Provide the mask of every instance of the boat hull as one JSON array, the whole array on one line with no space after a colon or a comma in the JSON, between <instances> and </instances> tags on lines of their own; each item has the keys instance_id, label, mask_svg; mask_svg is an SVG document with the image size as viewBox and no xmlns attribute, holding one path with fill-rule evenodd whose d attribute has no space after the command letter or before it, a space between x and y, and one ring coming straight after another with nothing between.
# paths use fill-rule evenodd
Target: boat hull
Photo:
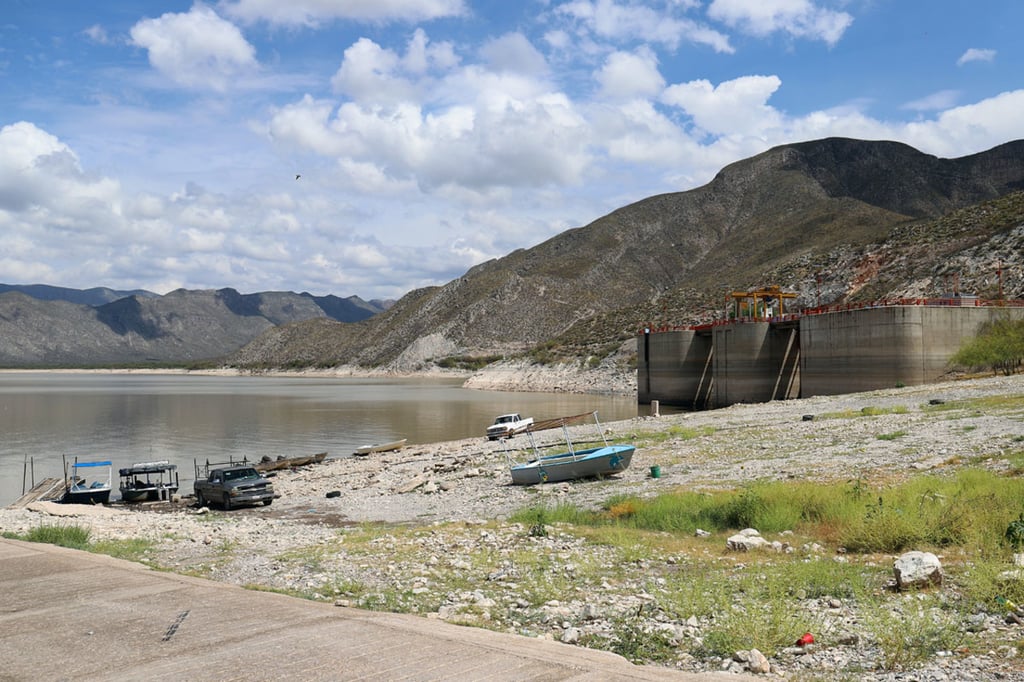
<instances>
[{"instance_id":1,"label":"boat hull","mask_svg":"<svg viewBox=\"0 0 1024 682\"><path fill-rule=\"evenodd\" d=\"M308 456L282 457L276 460L268 460L259 462L253 465L260 473L295 468L309 465L322 463L327 456L327 452L323 452Z\"/></svg>"},{"instance_id":2,"label":"boat hull","mask_svg":"<svg viewBox=\"0 0 1024 682\"><path fill-rule=\"evenodd\" d=\"M154 486L145 488L133 487L128 488L122 487L120 490L122 501L129 503L135 502L158 501L169 500L178 490L178 486Z\"/></svg>"},{"instance_id":3,"label":"boat hull","mask_svg":"<svg viewBox=\"0 0 1024 682\"><path fill-rule=\"evenodd\" d=\"M635 449L634 445L614 445L540 457L537 460L512 466L510 470L513 484L520 485L532 485L542 483L549 483L611 475L625 471L630 465Z\"/></svg>"},{"instance_id":4,"label":"boat hull","mask_svg":"<svg viewBox=\"0 0 1024 682\"><path fill-rule=\"evenodd\" d=\"M65 504L108 504L111 492L111 488L86 488L88 489L76 490L73 489L66 492L60 501Z\"/></svg>"},{"instance_id":5,"label":"boat hull","mask_svg":"<svg viewBox=\"0 0 1024 682\"><path fill-rule=\"evenodd\" d=\"M120 483L119 488L122 501L126 503L137 503L151 501L163 501L170 500L178 491L178 484L177 465L173 464L166 460L137 463L130 467L119 469Z\"/></svg>"},{"instance_id":6,"label":"boat hull","mask_svg":"<svg viewBox=\"0 0 1024 682\"><path fill-rule=\"evenodd\" d=\"M354 455L362 456L377 453L387 452L399 449L405 445L408 439L402 439L394 442L380 444L363 446L354 450Z\"/></svg>"}]
</instances>

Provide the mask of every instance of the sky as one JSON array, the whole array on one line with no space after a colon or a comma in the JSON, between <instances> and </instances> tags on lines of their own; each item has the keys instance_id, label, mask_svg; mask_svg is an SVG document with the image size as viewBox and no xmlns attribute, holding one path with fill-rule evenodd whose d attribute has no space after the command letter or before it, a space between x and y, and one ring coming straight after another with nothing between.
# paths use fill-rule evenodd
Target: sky
<instances>
[{"instance_id":1,"label":"sky","mask_svg":"<svg viewBox=\"0 0 1024 682\"><path fill-rule=\"evenodd\" d=\"M289 291L384 299L455 279L477 264L538 243L644 197L702 186L726 165L778 145L833 136L900 141L941 158L969 155L1024 137L1024 2L940 0L258 0L3 0L0 23L0 283L152 290L234 288L242 292Z\"/></svg>"}]
</instances>

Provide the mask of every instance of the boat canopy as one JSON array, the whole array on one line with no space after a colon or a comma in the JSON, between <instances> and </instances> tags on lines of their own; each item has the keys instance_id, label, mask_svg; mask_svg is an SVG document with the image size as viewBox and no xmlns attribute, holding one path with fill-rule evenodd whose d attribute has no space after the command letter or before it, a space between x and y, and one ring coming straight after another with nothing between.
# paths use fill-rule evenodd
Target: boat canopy
<instances>
[{"instance_id":1,"label":"boat canopy","mask_svg":"<svg viewBox=\"0 0 1024 682\"><path fill-rule=\"evenodd\" d=\"M76 461L72 466L76 468L97 467L112 467L112 461L92 461L86 462Z\"/></svg>"},{"instance_id":2,"label":"boat canopy","mask_svg":"<svg viewBox=\"0 0 1024 682\"><path fill-rule=\"evenodd\" d=\"M128 468L123 468L119 470L119 476L129 476L139 474L148 474L168 472L176 470L177 465L166 461L161 461L142 463L137 463Z\"/></svg>"},{"instance_id":3,"label":"boat canopy","mask_svg":"<svg viewBox=\"0 0 1024 682\"><path fill-rule=\"evenodd\" d=\"M597 412L593 411L576 415L547 419L536 421L528 427L527 431L530 432L553 429L582 423L589 417L596 417Z\"/></svg>"}]
</instances>

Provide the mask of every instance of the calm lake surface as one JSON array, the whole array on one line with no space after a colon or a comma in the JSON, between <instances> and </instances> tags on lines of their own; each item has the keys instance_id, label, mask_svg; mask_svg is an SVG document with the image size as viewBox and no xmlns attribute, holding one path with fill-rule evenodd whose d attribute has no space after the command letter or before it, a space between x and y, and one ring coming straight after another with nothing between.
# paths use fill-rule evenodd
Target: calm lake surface
<instances>
[{"instance_id":1,"label":"calm lake surface","mask_svg":"<svg viewBox=\"0 0 1024 682\"><path fill-rule=\"evenodd\" d=\"M195 460L212 462L244 457L257 462L262 456L301 455L327 451L330 457L348 456L360 445L408 438L410 445L480 436L498 413L516 412L539 419L598 410L602 422L636 417L639 410L633 397L476 391L461 388L461 380L424 379L306 378L40 372L0 372L0 506L12 503L33 480L63 475L62 457L114 462L114 499L118 499L117 469L138 462L165 460L177 463L182 491L191 492Z\"/></svg>"}]
</instances>

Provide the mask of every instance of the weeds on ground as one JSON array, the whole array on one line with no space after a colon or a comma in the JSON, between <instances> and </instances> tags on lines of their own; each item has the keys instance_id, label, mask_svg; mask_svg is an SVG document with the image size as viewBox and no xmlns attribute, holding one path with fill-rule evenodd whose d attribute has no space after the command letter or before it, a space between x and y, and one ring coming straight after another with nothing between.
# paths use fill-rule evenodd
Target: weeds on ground
<instances>
[{"instance_id":1,"label":"weeds on ground","mask_svg":"<svg viewBox=\"0 0 1024 682\"><path fill-rule=\"evenodd\" d=\"M9 533L5 532L3 536L9 538L32 542L51 544L75 549L88 550L91 531L87 528L75 525L50 525L44 524L33 528L24 534Z\"/></svg>"},{"instance_id":2,"label":"weeds on ground","mask_svg":"<svg viewBox=\"0 0 1024 682\"><path fill-rule=\"evenodd\" d=\"M120 540L99 540L91 542L87 549L95 553L103 554L130 561L139 562L145 562L154 545L152 541L139 538Z\"/></svg>"},{"instance_id":3,"label":"weeds on ground","mask_svg":"<svg viewBox=\"0 0 1024 682\"><path fill-rule=\"evenodd\" d=\"M677 659L679 653L678 646L669 634L663 631L645 629L637 619L628 616L614 619L610 636L589 635L581 638L581 645L593 648L612 651L635 663L669 663Z\"/></svg>"},{"instance_id":4,"label":"weeds on ground","mask_svg":"<svg viewBox=\"0 0 1024 682\"><path fill-rule=\"evenodd\" d=\"M698 658L731 656L736 650L757 648L769 657L809 630L826 639L835 626L813 600L839 599L864 611L870 636L881 652L878 665L888 670L908 669L941 651L955 651L967 635L961 626L966 615L981 606L994 613L1006 599L1024 604L1024 583L1004 580L1010 553L1024 544L1011 531L1017 521L1024 527L1024 480L981 469L964 469L950 476L923 475L889 486L875 486L862 479L831 483L765 481L715 493L675 492L648 498L621 495L611 498L596 512L561 504L557 509L532 508L521 512L520 520L560 518L576 536L617 549L618 563L654 566L671 554L670 567L656 571L662 577L647 586L655 607L676 623L695 617L701 622L701 637L678 644ZM890 555L911 549L942 549L945 564L957 567L945 577L950 589L935 594L919 593L910 598L890 593L891 565L877 555ZM824 542L847 552L840 562L798 549L794 554L752 554L738 565L721 555L722 536L750 526L766 533L789 531L792 544ZM650 652L634 642L639 622L619 621L623 633L604 643L632 660L669 661L657 641ZM697 527L712 533L707 539L693 536Z\"/></svg>"},{"instance_id":5,"label":"weeds on ground","mask_svg":"<svg viewBox=\"0 0 1024 682\"><path fill-rule=\"evenodd\" d=\"M881 651L880 668L890 671L906 670L942 651L952 651L962 644L963 636L957 615L948 611L933 596L920 600L914 594L895 603L891 600L876 601L867 605L864 616Z\"/></svg>"},{"instance_id":6,"label":"weeds on ground","mask_svg":"<svg viewBox=\"0 0 1024 682\"><path fill-rule=\"evenodd\" d=\"M153 546L153 542L145 539L105 540L91 541L91 529L73 524L62 524L58 525L44 524L35 527L23 534L3 532L3 537L25 541L49 544L97 553L137 562L143 561Z\"/></svg>"},{"instance_id":7,"label":"weeds on ground","mask_svg":"<svg viewBox=\"0 0 1024 682\"><path fill-rule=\"evenodd\" d=\"M671 441L684 441L693 440L705 436L709 436L715 434L715 428L710 426L690 427L679 425L673 425L667 428L656 431L639 431L633 434L633 442L639 447L647 447Z\"/></svg>"},{"instance_id":8,"label":"weeds on ground","mask_svg":"<svg viewBox=\"0 0 1024 682\"><path fill-rule=\"evenodd\" d=\"M512 520L527 523L538 518L594 528L607 526L690 535L699 529L711 532L735 531L750 527L765 533L789 531L831 542L855 552L899 552L913 545L944 547L964 545L989 553L1001 545L1003 532L1024 506L1024 480L977 469L965 469L951 476L920 476L890 487L871 487L861 480L829 484L814 482L755 482L738 489L711 494L688 491L668 493L649 498L626 495L613 496L598 511L582 510L566 503L548 510L536 506L513 515Z\"/></svg>"},{"instance_id":9,"label":"weeds on ground","mask_svg":"<svg viewBox=\"0 0 1024 682\"><path fill-rule=\"evenodd\" d=\"M815 418L817 419L851 419L863 417L878 416L890 414L908 414L908 407L901 405L887 407L867 406L857 410L850 409L841 411L824 413Z\"/></svg>"}]
</instances>

